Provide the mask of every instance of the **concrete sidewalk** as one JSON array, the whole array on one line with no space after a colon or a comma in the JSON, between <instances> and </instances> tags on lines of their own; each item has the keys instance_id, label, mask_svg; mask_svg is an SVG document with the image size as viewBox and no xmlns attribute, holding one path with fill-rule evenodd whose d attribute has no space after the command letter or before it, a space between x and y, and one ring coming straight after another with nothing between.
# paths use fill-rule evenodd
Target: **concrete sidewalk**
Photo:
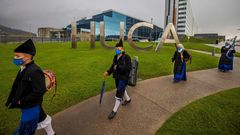
<instances>
[{"instance_id":1,"label":"concrete sidewalk","mask_svg":"<svg viewBox=\"0 0 240 135\"><path fill-rule=\"evenodd\" d=\"M225 43L224 42L220 42L218 45L214 44L205 44L205 45L217 48L221 49L223 45L224 47ZM236 52L240 52L240 46L238 45L236 46L235 47Z\"/></svg>"},{"instance_id":2,"label":"concrete sidewalk","mask_svg":"<svg viewBox=\"0 0 240 135\"><path fill-rule=\"evenodd\" d=\"M191 72L187 73L188 81L177 83L172 83L173 75L160 77L139 82L136 88L129 87L127 90L132 99L132 103L125 107L120 107L117 116L112 120L108 120L107 116L113 108L114 102L115 91L105 93L102 105L99 105L99 96L96 96L71 107L53 116L53 126L57 134L58 135L153 135L171 115L179 110L179 109L193 101L206 96L231 88L240 87L240 59L235 59L234 71L226 73L219 72L217 69L213 69L201 71ZM41 131L38 131L37 134L45 134Z\"/></svg>"},{"instance_id":3,"label":"concrete sidewalk","mask_svg":"<svg viewBox=\"0 0 240 135\"><path fill-rule=\"evenodd\" d=\"M190 51L206 54L211 55L212 55L212 52L203 51L199 50L191 49L186 49ZM221 57L221 54L219 53L215 53L214 56L217 57Z\"/></svg>"}]
</instances>

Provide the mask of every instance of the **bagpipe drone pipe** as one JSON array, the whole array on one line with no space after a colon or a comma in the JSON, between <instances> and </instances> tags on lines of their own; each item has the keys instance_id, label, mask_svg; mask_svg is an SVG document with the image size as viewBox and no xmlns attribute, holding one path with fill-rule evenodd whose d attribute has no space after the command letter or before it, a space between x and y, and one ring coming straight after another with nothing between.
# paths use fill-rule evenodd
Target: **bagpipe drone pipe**
<instances>
[{"instance_id":1,"label":"bagpipe drone pipe","mask_svg":"<svg viewBox=\"0 0 240 135\"><path fill-rule=\"evenodd\" d=\"M236 35L232 41L232 44L231 44L229 49L226 54L226 57L229 59L233 59L233 55L231 54L230 56L230 52L233 50L235 50L236 43L237 37Z\"/></svg>"}]
</instances>

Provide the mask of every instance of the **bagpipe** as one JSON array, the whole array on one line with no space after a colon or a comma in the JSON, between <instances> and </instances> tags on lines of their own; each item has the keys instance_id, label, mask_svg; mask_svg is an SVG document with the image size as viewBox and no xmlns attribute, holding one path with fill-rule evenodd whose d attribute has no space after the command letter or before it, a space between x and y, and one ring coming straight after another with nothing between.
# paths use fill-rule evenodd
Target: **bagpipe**
<instances>
[{"instance_id":1,"label":"bagpipe","mask_svg":"<svg viewBox=\"0 0 240 135\"><path fill-rule=\"evenodd\" d=\"M192 63L192 54L190 53L186 50L184 50L185 52L184 56L183 56L185 61L188 62L189 61L191 65Z\"/></svg>"},{"instance_id":2,"label":"bagpipe","mask_svg":"<svg viewBox=\"0 0 240 135\"><path fill-rule=\"evenodd\" d=\"M180 53L181 59L181 61L184 62L184 61L187 62L189 61L191 65L192 61L192 54L187 51L188 50L184 50Z\"/></svg>"},{"instance_id":3,"label":"bagpipe","mask_svg":"<svg viewBox=\"0 0 240 135\"><path fill-rule=\"evenodd\" d=\"M57 79L56 75L53 71L49 70L43 70L43 71L45 78L46 87L47 91L52 91L53 88L54 90L53 96L51 100L51 103L53 99L56 95L57 89Z\"/></svg>"},{"instance_id":4,"label":"bagpipe","mask_svg":"<svg viewBox=\"0 0 240 135\"><path fill-rule=\"evenodd\" d=\"M232 43L229 48L226 54L226 57L229 59L233 59L233 55L231 53L232 50L235 50L236 43L237 37L236 35L232 40Z\"/></svg>"},{"instance_id":5,"label":"bagpipe","mask_svg":"<svg viewBox=\"0 0 240 135\"><path fill-rule=\"evenodd\" d=\"M134 86L132 87L136 86L137 82L138 74L138 67L139 61L138 63L138 58L136 55L132 61L131 72L130 70L128 84L130 86Z\"/></svg>"}]
</instances>

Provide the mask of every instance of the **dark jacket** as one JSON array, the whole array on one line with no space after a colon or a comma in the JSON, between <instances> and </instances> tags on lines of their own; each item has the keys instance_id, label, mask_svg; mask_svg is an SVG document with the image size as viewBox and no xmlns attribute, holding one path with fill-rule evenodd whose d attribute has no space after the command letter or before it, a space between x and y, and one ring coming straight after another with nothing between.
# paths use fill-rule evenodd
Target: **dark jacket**
<instances>
[{"instance_id":1,"label":"dark jacket","mask_svg":"<svg viewBox=\"0 0 240 135\"><path fill-rule=\"evenodd\" d=\"M129 80L129 76L131 69L131 60L130 56L126 55L128 54L123 53L123 54L117 61L117 57L119 56L116 55L114 56L113 63L107 72L108 72L108 73L110 76L113 72L113 78L120 80ZM116 69L113 68L116 67Z\"/></svg>"},{"instance_id":2,"label":"dark jacket","mask_svg":"<svg viewBox=\"0 0 240 135\"><path fill-rule=\"evenodd\" d=\"M43 73L41 69L32 61L31 63L27 64L25 69L21 72L22 71L19 71L16 78L14 82L10 93L8 99L6 103L6 105L9 109L12 108L19 108L23 109L26 108L30 108L37 105L41 105L43 100L43 96L46 91L45 78ZM20 104L18 104L18 101L20 101Z\"/></svg>"},{"instance_id":3,"label":"dark jacket","mask_svg":"<svg viewBox=\"0 0 240 135\"><path fill-rule=\"evenodd\" d=\"M183 61L182 61L181 57L181 53L180 53L177 51L176 50L172 58L172 62L176 62L174 64L174 73L181 73L182 72L182 68L183 62L189 61L187 60L191 59L191 55L185 50L183 50Z\"/></svg>"}]
</instances>

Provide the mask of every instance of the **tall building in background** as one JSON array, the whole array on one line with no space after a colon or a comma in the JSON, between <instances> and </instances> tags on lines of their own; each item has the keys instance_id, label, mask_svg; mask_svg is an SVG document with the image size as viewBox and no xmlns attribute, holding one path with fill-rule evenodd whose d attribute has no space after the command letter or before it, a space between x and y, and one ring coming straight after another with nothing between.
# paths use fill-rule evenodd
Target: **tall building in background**
<instances>
[{"instance_id":1,"label":"tall building in background","mask_svg":"<svg viewBox=\"0 0 240 135\"><path fill-rule=\"evenodd\" d=\"M177 31L178 35L182 36L183 35L192 36L197 32L198 28L197 23L194 18L191 5L190 0L166 0L165 3L165 28L168 23L173 23Z\"/></svg>"},{"instance_id":2,"label":"tall building in background","mask_svg":"<svg viewBox=\"0 0 240 135\"><path fill-rule=\"evenodd\" d=\"M177 26L176 26L178 34L181 35L193 36L197 31L197 24L194 18L191 5L190 0L178 0L178 5Z\"/></svg>"},{"instance_id":3,"label":"tall building in background","mask_svg":"<svg viewBox=\"0 0 240 135\"><path fill-rule=\"evenodd\" d=\"M176 1L178 0L165 0L165 18L164 25L165 29L167 25L169 23L174 23L172 24L176 25L177 18L176 17L177 13L176 15L177 11L177 5L176 7L177 2Z\"/></svg>"}]
</instances>

